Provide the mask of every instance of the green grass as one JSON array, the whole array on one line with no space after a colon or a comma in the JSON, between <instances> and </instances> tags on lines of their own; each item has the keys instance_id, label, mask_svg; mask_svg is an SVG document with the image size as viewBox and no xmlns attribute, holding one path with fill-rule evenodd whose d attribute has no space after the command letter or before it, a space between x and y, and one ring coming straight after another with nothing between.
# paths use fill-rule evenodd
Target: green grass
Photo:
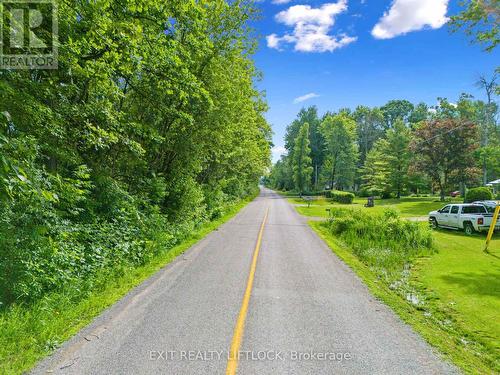
<instances>
[{"instance_id":1,"label":"green grass","mask_svg":"<svg viewBox=\"0 0 500 375\"><path fill-rule=\"evenodd\" d=\"M500 325L498 321L500 309L500 239L498 234L490 244L491 255L484 254L485 235L478 235L469 237L461 233L437 231L435 237L439 252L430 258L420 259L415 265L414 279L428 295L437 298L431 300L435 308L441 311L446 311L459 329L465 333L463 340L480 343L491 355L488 359L492 361L500 359ZM500 372L500 363L496 363L496 370Z\"/></svg>"},{"instance_id":2,"label":"green grass","mask_svg":"<svg viewBox=\"0 0 500 375\"><path fill-rule=\"evenodd\" d=\"M456 232L439 231L434 233L434 241L437 253L414 260L408 283L409 287L418 297L421 303L417 304L409 302L405 295L390 287L371 267L360 260L349 247L332 235L325 223L309 222L314 230L319 234L338 256L358 274L374 295L392 308L402 319L413 327L421 336L450 360L467 373L476 374L500 373L500 365L498 312L500 308L500 238L495 237L491 244L491 256L482 251L485 241L485 235L468 237Z\"/></svg>"},{"instance_id":3,"label":"green grass","mask_svg":"<svg viewBox=\"0 0 500 375\"><path fill-rule=\"evenodd\" d=\"M426 216L431 211L441 208L450 201L444 202L440 202L438 197L404 197L400 199L388 199L384 200L380 199L375 200L375 207L371 208L364 207L367 201L367 198L355 198L353 205L344 205L327 201L326 199L312 201L310 207L301 206L297 207L297 211L304 216L317 217L328 217L328 212L325 210L332 207L347 207L356 208L367 212L380 213L389 208L395 209L403 217L415 217ZM304 200L297 198L289 198L289 201L294 204L307 204ZM461 199L452 199L451 202L461 203Z\"/></svg>"},{"instance_id":4,"label":"green grass","mask_svg":"<svg viewBox=\"0 0 500 375\"><path fill-rule=\"evenodd\" d=\"M47 296L33 305L14 305L0 312L0 374L20 374L29 370L41 359L47 355L89 323L105 309L117 301L135 287L169 263L209 233L234 216L251 200L250 198L231 207L225 215L215 221L206 224L179 245L158 256L145 266L125 269L118 272L114 278L107 278L98 283L99 287L92 290L83 295L79 287L75 286Z\"/></svg>"}]
</instances>

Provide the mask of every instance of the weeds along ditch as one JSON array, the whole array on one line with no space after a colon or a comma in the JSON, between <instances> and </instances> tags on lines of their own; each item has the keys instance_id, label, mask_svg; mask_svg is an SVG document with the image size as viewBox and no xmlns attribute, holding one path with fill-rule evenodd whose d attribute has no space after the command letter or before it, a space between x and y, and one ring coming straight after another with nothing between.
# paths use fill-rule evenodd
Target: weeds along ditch
<instances>
[{"instance_id":1,"label":"weeds along ditch","mask_svg":"<svg viewBox=\"0 0 500 375\"><path fill-rule=\"evenodd\" d=\"M332 234L352 250L354 254L392 288L404 292L406 298L418 305L418 298L408 285L408 278L412 260L419 256L431 254L436 251L433 241L432 232L426 223L413 222L402 219L396 210L388 209L380 213L367 213L353 208L339 208L333 207L330 211L330 219L324 224Z\"/></svg>"}]
</instances>

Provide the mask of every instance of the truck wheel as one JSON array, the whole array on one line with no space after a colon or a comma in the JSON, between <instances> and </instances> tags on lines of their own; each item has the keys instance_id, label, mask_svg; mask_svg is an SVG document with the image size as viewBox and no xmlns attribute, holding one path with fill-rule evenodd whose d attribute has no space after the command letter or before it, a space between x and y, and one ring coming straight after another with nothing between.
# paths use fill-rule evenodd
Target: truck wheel
<instances>
[{"instance_id":1,"label":"truck wheel","mask_svg":"<svg viewBox=\"0 0 500 375\"><path fill-rule=\"evenodd\" d=\"M438 229L439 227L436 219L434 218L430 218L429 223L430 221L430 225L432 229Z\"/></svg>"},{"instance_id":2,"label":"truck wheel","mask_svg":"<svg viewBox=\"0 0 500 375\"><path fill-rule=\"evenodd\" d=\"M464 231L466 235L473 235L475 231L473 226L470 222L466 222L465 224L464 222Z\"/></svg>"}]
</instances>

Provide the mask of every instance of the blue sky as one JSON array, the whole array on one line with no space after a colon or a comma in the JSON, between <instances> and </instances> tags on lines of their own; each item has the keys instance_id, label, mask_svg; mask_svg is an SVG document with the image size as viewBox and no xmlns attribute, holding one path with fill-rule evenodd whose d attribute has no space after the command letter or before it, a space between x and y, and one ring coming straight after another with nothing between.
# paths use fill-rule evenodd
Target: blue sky
<instances>
[{"instance_id":1,"label":"blue sky","mask_svg":"<svg viewBox=\"0 0 500 375\"><path fill-rule=\"evenodd\" d=\"M328 1L312 0L269 0L262 0L257 4L261 10L261 19L253 25L259 36L259 49L255 56L257 68L263 73L263 79L258 84L259 89L264 90L270 107L267 117L274 129L275 161L282 145L285 129L303 106L317 105L320 113L345 107L354 108L358 105L379 106L392 99L406 99L415 103L424 102L430 105L436 104L438 97L445 97L453 101L463 92L470 93L481 99L484 95L473 85L480 74L491 75L500 62L499 52L484 53L480 46L470 44L468 38L461 32L452 35L445 23L448 16L458 12L458 0L332 0ZM300 97L310 98L300 102Z\"/></svg>"}]
</instances>

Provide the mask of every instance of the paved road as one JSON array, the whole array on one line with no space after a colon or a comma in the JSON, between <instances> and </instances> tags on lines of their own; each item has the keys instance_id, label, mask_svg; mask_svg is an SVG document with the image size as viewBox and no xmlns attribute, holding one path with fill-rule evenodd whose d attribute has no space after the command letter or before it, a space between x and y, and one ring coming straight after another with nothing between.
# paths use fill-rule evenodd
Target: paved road
<instances>
[{"instance_id":1,"label":"paved road","mask_svg":"<svg viewBox=\"0 0 500 375\"><path fill-rule=\"evenodd\" d=\"M437 374L455 373L455 369L438 358L424 342L383 305L375 300L354 273L336 257L305 223L286 200L268 190L263 190L261 195L234 218L207 237L109 309L32 372L36 374L54 373L59 374L225 374L227 359L248 281L259 232L267 211L268 216L262 232L262 240L256 266L241 344L238 368L238 374Z\"/></svg>"}]
</instances>

